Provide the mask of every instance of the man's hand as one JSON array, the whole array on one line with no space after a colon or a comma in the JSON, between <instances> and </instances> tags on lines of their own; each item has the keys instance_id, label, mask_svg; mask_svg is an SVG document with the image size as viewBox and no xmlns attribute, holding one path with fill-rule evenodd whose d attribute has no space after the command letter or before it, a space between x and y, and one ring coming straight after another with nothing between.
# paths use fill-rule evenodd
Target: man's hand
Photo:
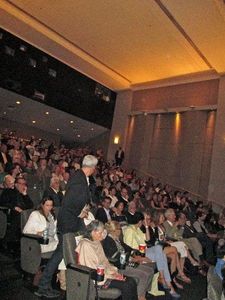
<instances>
[{"instance_id":1,"label":"man's hand","mask_svg":"<svg viewBox=\"0 0 225 300\"><path fill-rule=\"evenodd\" d=\"M15 211L19 212L20 214L23 210L21 208L16 206L15 208L14 206Z\"/></svg>"}]
</instances>

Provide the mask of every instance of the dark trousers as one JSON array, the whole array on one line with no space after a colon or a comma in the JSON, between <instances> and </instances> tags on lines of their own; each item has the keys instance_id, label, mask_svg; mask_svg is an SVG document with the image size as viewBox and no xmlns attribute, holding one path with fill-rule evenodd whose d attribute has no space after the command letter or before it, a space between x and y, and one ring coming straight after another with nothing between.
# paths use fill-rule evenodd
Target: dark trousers
<instances>
[{"instance_id":1,"label":"dark trousers","mask_svg":"<svg viewBox=\"0 0 225 300\"><path fill-rule=\"evenodd\" d=\"M58 243L57 247L52 256L49 260L44 270L41 278L39 284L39 288L42 289L47 290L45 289L51 288L51 281L53 276L55 272L58 268L58 266L61 261L63 257L63 238L62 234L58 234L59 243Z\"/></svg>"},{"instance_id":2,"label":"dark trousers","mask_svg":"<svg viewBox=\"0 0 225 300\"><path fill-rule=\"evenodd\" d=\"M213 242L207 235L203 233L199 233L198 235L197 233L197 237L203 248L206 260L210 260L213 259L214 255L214 246Z\"/></svg>"},{"instance_id":3,"label":"dark trousers","mask_svg":"<svg viewBox=\"0 0 225 300\"><path fill-rule=\"evenodd\" d=\"M126 281L112 280L109 286L111 288L118 288L121 292L122 296L121 294L123 300L138 300L137 289L137 285L134 279L130 277L126 277Z\"/></svg>"}]
</instances>

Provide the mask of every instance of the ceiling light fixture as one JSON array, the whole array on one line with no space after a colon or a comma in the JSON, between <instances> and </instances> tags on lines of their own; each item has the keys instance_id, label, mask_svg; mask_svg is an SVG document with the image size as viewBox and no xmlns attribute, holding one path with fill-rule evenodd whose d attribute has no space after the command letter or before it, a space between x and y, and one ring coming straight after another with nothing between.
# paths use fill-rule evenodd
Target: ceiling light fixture
<instances>
[{"instance_id":1,"label":"ceiling light fixture","mask_svg":"<svg viewBox=\"0 0 225 300\"><path fill-rule=\"evenodd\" d=\"M77 137L80 138L80 135L78 133Z\"/></svg>"},{"instance_id":2,"label":"ceiling light fixture","mask_svg":"<svg viewBox=\"0 0 225 300\"><path fill-rule=\"evenodd\" d=\"M18 105L22 103L20 101L16 101L16 105L17 103Z\"/></svg>"},{"instance_id":3,"label":"ceiling light fixture","mask_svg":"<svg viewBox=\"0 0 225 300\"><path fill-rule=\"evenodd\" d=\"M75 122L72 120L69 122L72 124Z\"/></svg>"},{"instance_id":4,"label":"ceiling light fixture","mask_svg":"<svg viewBox=\"0 0 225 300\"><path fill-rule=\"evenodd\" d=\"M37 122L34 120L31 122L34 124Z\"/></svg>"},{"instance_id":5,"label":"ceiling light fixture","mask_svg":"<svg viewBox=\"0 0 225 300\"><path fill-rule=\"evenodd\" d=\"M58 129L57 127L57 131L60 131L59 127Z\"/></svg>"},{"instance_id":6,"label":"ceiling light fixture","mask_svg":"<svg viewBox=\"0 0 225 300\"><path fill-rule=\"evenodd\" d=\"M19 49L24 52L28 51L27 50L27 47L26 46L21 44Z\"/></svg>"},{"instance_id":7,"label":"ceiling light fixture","mask_svg":"<svg viewBox=\"0 0 225 300\"><path fill-rule=\"evenodd\" d=\"M47 111L44 113L47 115L49 115L49 112Z\"/></svg>"}]
</instances>

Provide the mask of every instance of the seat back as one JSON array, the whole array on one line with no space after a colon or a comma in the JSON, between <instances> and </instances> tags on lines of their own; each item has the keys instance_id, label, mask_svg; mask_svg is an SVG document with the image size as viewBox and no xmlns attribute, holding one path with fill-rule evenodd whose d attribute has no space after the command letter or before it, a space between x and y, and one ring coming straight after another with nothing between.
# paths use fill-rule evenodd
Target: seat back
<instances>
[{"instance_id":1,"label":"seat back","mask_svg":"<svg viewBox=\"0 0 225 300\"><path fill-rule=\"evenodd\" d=\"M77 265L77 259L75 250L76 246L75 233L67 233L63 235L63 251L65 263L66 266L71 266L66 269L67 294L67 300L77 300L75 299L84 300L95 300L96 292L93 282L90 278L90 269L83 266ZM110 289L112 288L104 290L99 290L99 297L106 299L117 299L122 293L117 289Z\"/></svg>"},{"instance_id":2,"label":"seat back","mask_svg":"<svg viewBox=\"0 0 225 300\"><path fill-rule=\"evenodd\" d=\"M217 274L215 274L214 270L214 266L211 266L208 271L207 278L208 285L207 286L207 295L208 299L219 300L221 300L222 290L222 282L220 278L219 278Z\"/></svg>"},{"instance_id":3,"label":"seat back","mask_svg":"<svg viewBox=\"0 0 225 300\"><path fill-rule=\"evenodd\" d=\"M6 233L7 225L7 218L6 213L2 210L0 210L0 239L3 239Z\"/></svg>"},{"instance_id":4,"label":"seat back","mask_svg":"<svg viewBox=\"0 0 225 300\"><path fill-rule=\"evenodd\" d=\"M30 238L26 237L22 237L21 240L21 266L22 270L28 273L35 274L38 270L41 263L41 248L39 242L35 239Z\"/></svg>"},{"instance_id":5,"label":"seat back","mask_svg":"<svg viewBox=\"0 0 225 300\"><path fill-rule=\"evenodd\" d=\"M21 232L23 232L23 230L25 226L25 225L27 222L31 213L35 210L33 209L26 209L28 210L23 210L20 214L20 220Z\"/></svg>"},{"instance_id":6,"label":"seat back","mask_svg":"<svg viewBox=\"0 0 225 300\"><path fill-rule=\"evenodd\" d=\"M75 250L76 246L75 233L67 233L63 235L63 254L66 267L69 264L73 264L75 265L77 260Z\"/></svg>"}]
</instances>

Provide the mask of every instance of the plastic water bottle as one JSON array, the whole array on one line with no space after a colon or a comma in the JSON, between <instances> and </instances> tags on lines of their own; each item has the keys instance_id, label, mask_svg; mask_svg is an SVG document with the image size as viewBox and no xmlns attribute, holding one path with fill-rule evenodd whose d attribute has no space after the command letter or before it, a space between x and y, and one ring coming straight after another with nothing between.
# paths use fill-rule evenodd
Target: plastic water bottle
<instances>
[{"instance_id":1,"label":"plastic water bottle","mask_svg":"<svg viewBox=\"0 0 225 300\"><path fill-rule=\"evenodd\" d=\"M125 269L126 263L126 254L124 250L123 250L120 255L120 269Z\"/></svg>"},{"instance_id":2,"label":"plastic water bottle","mask_svg":"<svg viewBox=\"0 0 225 300\"><path fill-rule=\"evenodd\" d=\"M43 232L43 240L44 244L48 244L48 229L46 226L46 228Z\"/></svg>"}]
</instances>

